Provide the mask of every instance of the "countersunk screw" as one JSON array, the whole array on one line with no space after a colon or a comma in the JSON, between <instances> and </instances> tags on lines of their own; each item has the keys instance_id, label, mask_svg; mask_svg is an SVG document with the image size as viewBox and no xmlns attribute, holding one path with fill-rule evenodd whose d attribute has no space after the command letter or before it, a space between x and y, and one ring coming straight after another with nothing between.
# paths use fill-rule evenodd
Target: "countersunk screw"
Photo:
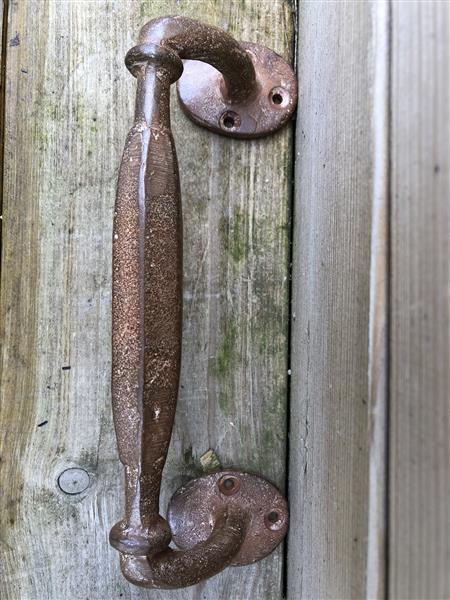
<instances>
[{"instance_id":1,"label":"countersunk screw","mask_svg":"<svg viewBox=\"0 0 450 600\"><path fill-rule=\"evenodd\" d=\"M239 491L240 487L240 481L237 477L230 475L225 475L219 480L218 485L220 492L226 496L230 496L235 494Z\"/></svg>"}]
</instances>

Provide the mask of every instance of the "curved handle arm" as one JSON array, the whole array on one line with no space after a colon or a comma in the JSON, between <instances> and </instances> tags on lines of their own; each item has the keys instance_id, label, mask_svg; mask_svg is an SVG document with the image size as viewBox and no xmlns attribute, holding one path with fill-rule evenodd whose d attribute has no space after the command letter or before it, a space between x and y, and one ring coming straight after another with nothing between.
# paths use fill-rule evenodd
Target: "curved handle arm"
<instances>
[{"instance_id":1,"label":"curved handle arm","mask_svg":"<svg viewBox=\"0 0 450 600\"><path fill-rule=\"evenodd\" d=\"M187 18L175 16L158 18L147 23L140 31L137 48L151 44L174 51L179 58L207 62L220 72L223 78L223 94L232 102L243 102L257 92L256 74L251 58L242 45L222 29ZM128 58L133 55L135 49L131 49Z\"/></svg>"},{"instance_id":2,"label":"curved handle arm","mask_svg":"<svg viewBox=\"0 0 450 600\"><path fill-rule=\"evenodd\" d=\"M140 32L139 45L127 52L126 65L137 79L135 119L127 138L119 174L113 232L112 387L113 412L120 458L125 468L125 517L111 530L110 541L122 554L122 571L131 582L149 587L173 588L191 585L220 571L236 557L245 538L250 517L248 512L230 504L218 510L210 536L189 550L175 551L169 548L171 528L159 514L159 498L162 473L170 440L177 399L181 354L182 302L182 212L177 161L170 125L170 85L180 77L183 70L182 58L206 61L222 72L221 95L229 102L242 104L255 98L258 92L257 76L250 54L230 36L221 30L181 17L168 17L148 22Z\"/></svg>"}]
</instances>

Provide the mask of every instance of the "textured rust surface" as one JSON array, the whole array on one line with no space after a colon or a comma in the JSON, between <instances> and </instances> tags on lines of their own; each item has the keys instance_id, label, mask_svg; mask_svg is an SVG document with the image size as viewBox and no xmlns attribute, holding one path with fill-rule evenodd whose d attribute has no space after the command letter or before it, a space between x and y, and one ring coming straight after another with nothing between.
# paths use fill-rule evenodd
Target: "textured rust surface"
<instances>
[{"instance_id":1,"label":"textured rust surface","mask_svg":"<svg viewBox=\"0 0 450 600\"><path fill-rule=\"evenodd\" d=\"M172 503L170 524L159 515L159 496L162 473L170 440L177 399L181 354L182 284L182 214L177 161L170 126L169 92L171 84L181 77L183 69L182 58L208 62L222 73L214 84L225 102L236 107L256 107L261 89L261 69L254 55L259 54L278 74L284 67L277 68L279 57L259 46L240 44L222 30L182 17L165 17L149 22L142 28L137 45L126 55L126 66L137 79L135 121L126 141L119 175L113 228L112 397L114 418L120 458L125 470L125 517L111 529L110 543L121 552L122 572L131 582L145 587L176 588L194 584L217 573L229 564L243 564L262 558L275 547L285 534L287 526L287 507L280 494L266 481L241 473L217 474L194 481L186 489L203 497L203 502L192 507L196 533L191 531L182 500L185 496L183 491L178 492ZM172 526L183 549L177 552L170 548ZM263 92L273 94L272 85L285 86L277 75ZM269 133L285 122L278 117L277 126L267 125L264 133ZM242 129L236 136L247 130L245 112L241 111ZM295 95L291 88L288 105L290 113ZM187 545L184 526L195 544ZM227 129L228 115L221 115L223 125ZM281 100L276 110L284 114ZM208 514L207 528L202 520Z\"/></svg>"},{"instance_id":2,"label":"textured rust surface","mask_svg":"<svg viewBox=\"0 0 450 600\"><path fill-rule=\"evenodd\" d=\"M181 338L182 237L181 204L177 164L169 119L169 86L181 70L180 62L155 58L139 71L135 121L126 141L119 177L113 235L113 289L112 390L114 418L121 462L125 465L126 483L126 517L111 532L112 543L119 549L137 553L167 546L170 540L168 525L158 516L161 475L168 447L177 398L180 364Z\"/></svg>"}]
</instances>

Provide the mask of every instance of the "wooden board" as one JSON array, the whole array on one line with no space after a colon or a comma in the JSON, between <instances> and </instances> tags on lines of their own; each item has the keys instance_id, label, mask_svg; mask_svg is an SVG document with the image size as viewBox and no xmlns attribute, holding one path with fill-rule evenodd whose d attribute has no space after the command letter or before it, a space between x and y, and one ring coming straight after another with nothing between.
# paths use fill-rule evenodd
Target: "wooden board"
<instances>
[{"instance_id":1,"label":"wooden board","mask_svg":"<svg viewBox=\"0 0 450 600\"><path fill-rule=\"evenodd\" d=\"M389 594L391 598L434 599L450 597L450 325L449 295L450 259L450 9L448 3L393 3L392 28L392 244L390 472L390 541Z\"/></svg>"},{"instance_id":2,"label":"wooden board","mask_svg":"<svg viewBox=\"0 0 450 600\"><path fill-rule=\"evenodd\" d=\"M299 105L297 117L293 271L290 452L289 492L291 509L291 524L288 545L288 591L290 600L328 598L344 599L384 597L386 382L386 308L387 193L388 5L376 2L304 2L299 7L298 38Z\"/></svg>"},{"instance_id":3,"label":"wooden board","mask_svg":"<svg viewBox=\"0 0 450 600\"><path fill-rule=\"evenodd\" d=\"M108 546L108 529L122 516L122 472L117 456L110 406L111 226L117 171L126 133L132 121L135 85L123 64L124 53L134 44L139 29L150 17L178 13L219 25L241 39L267 44L288 59L292 59L294 26L290 3L279 0L270 3L173 0L138 2L10 0L9 9L7 63L2 306L3 339L2 358L1 468L0 485L7 510L2 510L1 561L3 599L122 598L281 598L283 548L262 563L242 569L230 569L211 581L178 593L139 590L127 584L120 574L117 554ZM288 304L289 213L292 137L289 128L268 139L248 143L224 139L194 127L173 103L173 127L179 155L184 212L185 262L185 306L182 382L174 437L164 478L162 510L178 485L200 471L199 457L212 446L224 465L234 465L265 475L283 487L285 474ZM90 485L84 493L66 495L58 489L58 476L69 467L83 468L90 476Z\"/></svg>"}]
</instances>

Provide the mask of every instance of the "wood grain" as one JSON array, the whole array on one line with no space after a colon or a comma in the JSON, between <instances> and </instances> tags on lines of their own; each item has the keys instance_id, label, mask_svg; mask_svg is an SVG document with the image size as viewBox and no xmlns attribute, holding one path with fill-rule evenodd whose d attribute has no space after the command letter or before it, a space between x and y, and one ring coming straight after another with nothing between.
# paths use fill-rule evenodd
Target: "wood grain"
<instances>
[{"instance_id":1,"label":"wood grain","mask_svg":"<svg viewBox=\"0 0 450 600\"><path fill-rule=\"evenodd\" d=\"M390 503L390 563L389 594L390 598L433 599L450 598L450 329L449 290L450 278L450 55L450 8L448 3L393 3L392 34L392 251L391 320Z\"/></svg>"},{"instance_id":2,"label":"wood grain","mask_svg":"<svg viewBox=\"0 0 450 600\"><path fill-rule=\"evenodd\" d=\"M290 453L289 493L291 510L291 524L288 545L288 598L322 599L379 598L384 596L386 376L387 126L388 76L388 23L387 4L375 2L306 2L300 4L298 34L299 103L297 119L293 270Z\"/></svg>"},{"instance_id":3,"label":"wood grain","mask_svg":"<svg viewBox=\"0 0 450 600\"><path fill-rule=\"evenodd\" d=\"M19 42L7 48L7 89L4 197L5 201L2 296L2 421L0 485L8 511L1 511L2 597L7 599L122 598L281 598L283 548L263 562L246 568L229 570L200 586L174 593L142 590L129 586L120 574L117 555L108 545L108 531L123 513L122 471L117 457L110 402L111 227L117 172L125 136L132 121L135 86L122 61L126 51L133 45L140 26L154 16L179 13L222 26L240 39L264 43L291 60L294 28L290 3L279 0L268 3L182 0L141 2L11 0L7 35ZM248 143L223 139L190 124L173 102L173 128L179 156L184 211L185 289L182 383L174 436L164 477L163 511L174 488L200 470L199 457L212 447L223 463L263 474L283 487L285 473L288 301L289 210L292 137L289 128L268 139ZM83 468L92 480L86 491L70 496L58 490L58 474L70 467Z\"/></svg>"}]
</instances>

